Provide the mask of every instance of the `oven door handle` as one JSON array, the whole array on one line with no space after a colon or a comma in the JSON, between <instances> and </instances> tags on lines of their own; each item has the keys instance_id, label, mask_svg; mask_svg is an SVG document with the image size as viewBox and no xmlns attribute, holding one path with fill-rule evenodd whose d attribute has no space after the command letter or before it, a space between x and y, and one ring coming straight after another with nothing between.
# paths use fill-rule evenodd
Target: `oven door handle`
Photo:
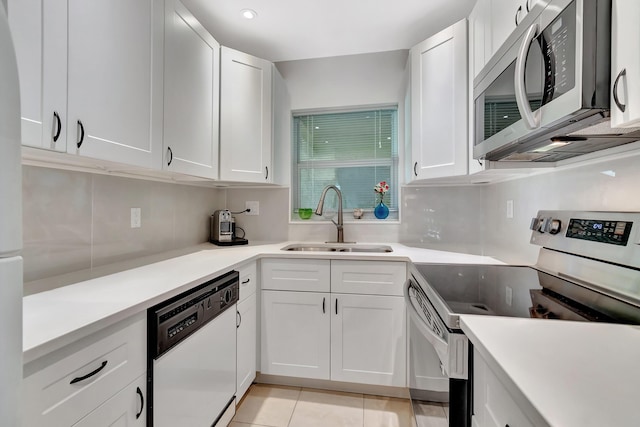
<instances>
[{"instance_id":1,"label":"oven door handle","mask_svg":"<svg viewBox=\"0 0 640 427\"><path fill-rule=\"evenodd\" d=\"M413 301L410 295L410 288L414 287L410 278L405 284L404 289L404 295L410 317L414 320L416 326L424 336L434 347L442 361L447 361L448 347L447 342L434 332L432 325L427 323L425 319L421 317L413 303Z\"/></svg>"}]
</instances>

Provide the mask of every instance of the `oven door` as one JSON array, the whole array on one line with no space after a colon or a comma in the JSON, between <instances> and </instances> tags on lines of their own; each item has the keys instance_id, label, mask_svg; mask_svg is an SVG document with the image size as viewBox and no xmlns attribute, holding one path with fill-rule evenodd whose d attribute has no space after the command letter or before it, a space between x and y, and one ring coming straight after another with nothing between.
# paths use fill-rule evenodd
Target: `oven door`
<instances>
[{"instance_id":1,"label":"oven door","mask_svg":"<svg viewBox=\"0 0 640 427\"><path fill-rule=\"evenodd\" d=\"M443 373L449 378L468 379L468 338L460 331L449 330L439 316L419 283L412 276L405 285L405 298L409 315L414 327L433 347L440 361Z\"/></svg>"}]
</instances>

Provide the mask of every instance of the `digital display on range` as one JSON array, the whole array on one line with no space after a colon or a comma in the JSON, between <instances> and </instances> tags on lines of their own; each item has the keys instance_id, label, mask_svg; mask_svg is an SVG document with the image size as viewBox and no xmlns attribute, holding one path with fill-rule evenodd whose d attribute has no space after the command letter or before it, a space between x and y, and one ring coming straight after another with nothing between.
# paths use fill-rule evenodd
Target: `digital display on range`
<instances>
[{"instance_id":1,"label":"digital display on range","mask_svg":"<svg viewBox=\"0 0 640 427\"><path fill-rule=\"evenodd\" d=\"M566 237L603 243L626 246L628 241L633 223L626 221L601 220L579 219L571 219L567 230Z\"/></svg>"}]
</instances>

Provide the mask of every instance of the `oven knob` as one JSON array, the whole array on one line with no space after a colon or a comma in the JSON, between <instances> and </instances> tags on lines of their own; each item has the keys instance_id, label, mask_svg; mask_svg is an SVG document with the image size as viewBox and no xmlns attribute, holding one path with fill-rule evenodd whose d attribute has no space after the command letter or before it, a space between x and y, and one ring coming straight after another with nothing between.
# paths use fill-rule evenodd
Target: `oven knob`
<instances>
[{"instance_id":1,"label":"oven knob","mask_svg":"<svg viewBox=\"0 0 640 427\"><path fill-rule=\"evenodd\" d=\"M561 230L561 221L558 219L553 219L549 222L548 227L548 232L553 235L558 234Z\"/></svg>"}]
</instances>

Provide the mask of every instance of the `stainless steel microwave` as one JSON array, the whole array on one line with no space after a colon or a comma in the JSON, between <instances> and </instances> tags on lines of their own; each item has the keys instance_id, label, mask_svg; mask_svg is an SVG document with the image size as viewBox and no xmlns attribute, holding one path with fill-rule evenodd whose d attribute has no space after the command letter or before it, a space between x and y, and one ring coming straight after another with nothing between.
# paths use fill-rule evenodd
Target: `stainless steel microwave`
<instances>
[{"instance_id":1,"label":"stainless steel microwave","mask_svg":"<svg viewBox=\"0 0 640 427\"><path fill-rule=\"evenodd\" d=\"M611 67L611 0L553 0L538 2L537 6L496 53L474 81L474 158L491 160L553 162L638 140L640 135L637 129L611 129L609 122Z\"/></svg>"}]
</instances>

